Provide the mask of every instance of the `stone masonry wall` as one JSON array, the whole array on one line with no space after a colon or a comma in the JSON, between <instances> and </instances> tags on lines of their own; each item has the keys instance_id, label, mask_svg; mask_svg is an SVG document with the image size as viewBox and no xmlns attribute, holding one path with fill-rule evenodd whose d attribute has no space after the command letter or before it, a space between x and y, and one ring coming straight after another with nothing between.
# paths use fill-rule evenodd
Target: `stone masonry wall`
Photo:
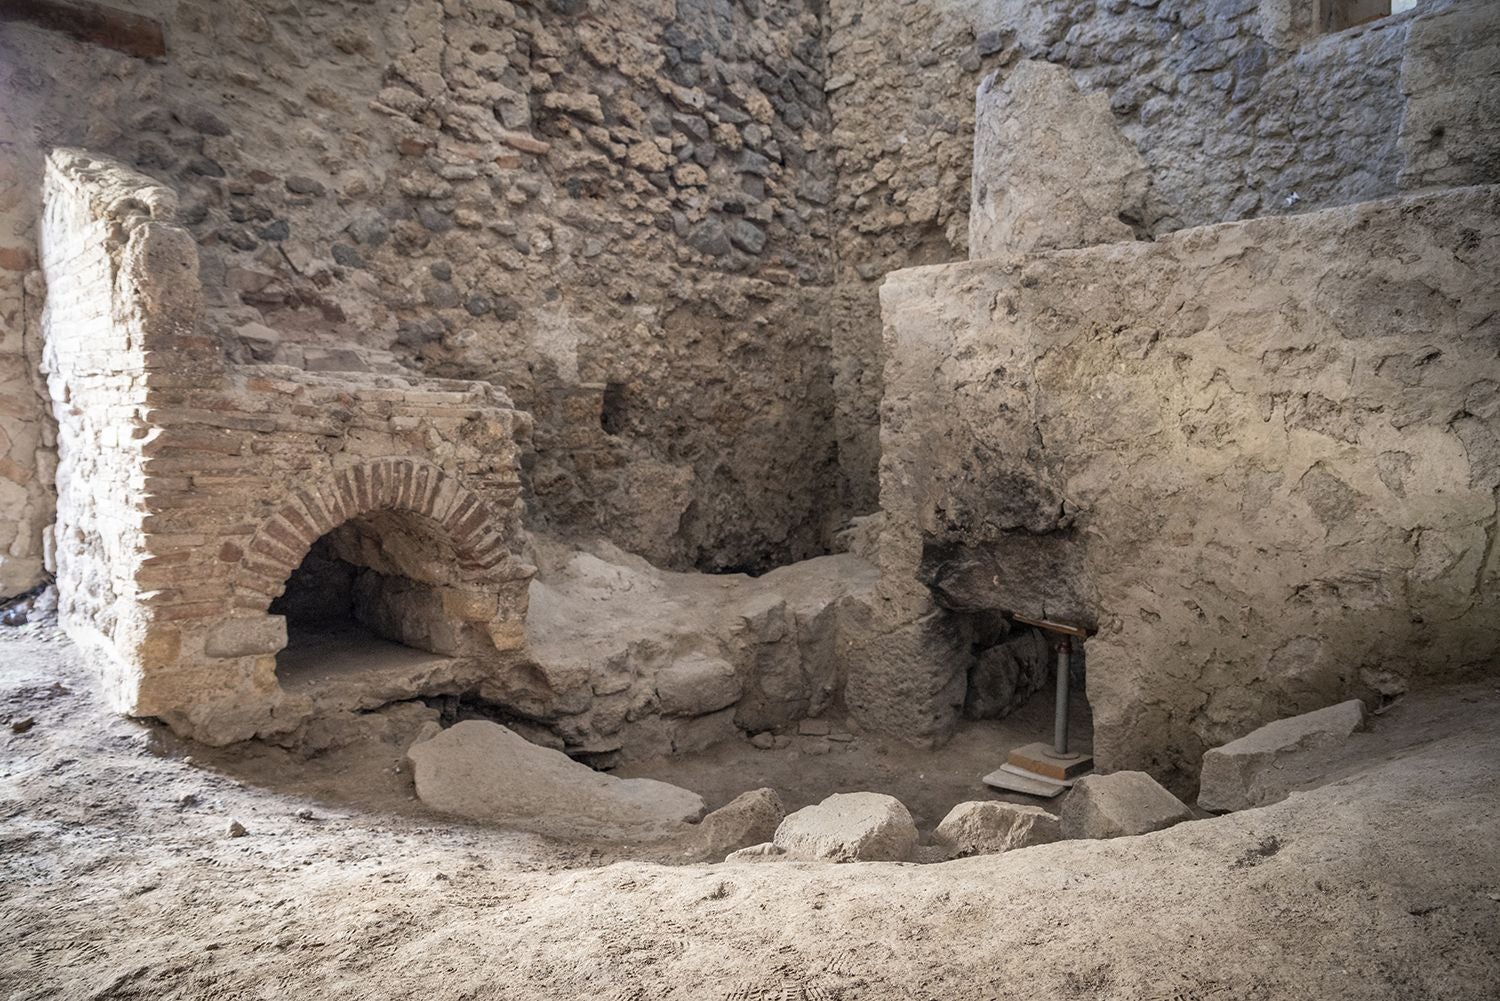
<instances>
[{"instance_id":1,"label":"stone masonry wall","mask_svg":"<svg viewBox=\"0 0 1500 1001\"><path fill-rule=\"evenodd\" d=\"M751 570L825 551L832 529L850 514L875 510L881 370L877 286L886 271L965 257L975 88L985 76L1037 58L1065 66L1085 93L1102 94L1151 171L1150 198L1135 225L1143 236L1228 218L1301 211L1416 187L1483 180L1495 167L1485 111L1495 66L1491 3L1427 0L1413 13L1318 37L1298 0L943 0L675 0L241 0L114 0L164 23L168 57L148 62L19 23L0 25L0 214L0 595L41 580L44 529L51 519L52 433L35 370L42 287L32 279L43 155L59 143L103 151L172 186L199 247L207 323L245 359L332 372L409 364L428 374L496 382L537 419L526 475L529 517L548 531L601 535L666 567Z\"/></svg>"},{"instance_id":2,"label":"stone masonry wall","mask_svg":"<svg viewBox=\"0 0 1500 1001\"><path fill-rule=\"evenodd\" d=\"M841 484L852 511L876 508L877 415L882 386L878 284L889 270L966 258L976 88L992 72L1003 78L1023 60L1043 60L1065 66L1084 93L1104 93L1124 136L1138 148L1150 178L1141 218L1129 220L1144 238L1215 222L1314 210L1394 194L1402 187L1404 155L1398 140L1404 109L1403 67L1413 24L1429 24L1419 35L1418 60L1433 52L1447 66L1462 52L1473 72L1459 76L1427 74L1420 87L1434 86L1433 114L1440 118L1471 117L1480 148L1493 140L1473 112L1497 61L1480 23L1443 24L1446 11L1491 4L1428 0L1415 11L1335 34L1317 35L1302 0L944 0L893 0L887 3L831 0L828 13L829 92L839 184L832 339L836 370ZM1466 184L1496 178L1454 171Z\"/></svg>"},{"instance_id":3,"label":"stone masonry wall","mask_svg":"<svg viewBox=\"0 0 1500 1001\"><path fill-rule=\"evenodd\" d=\"M17 141L0 164L0 304L6 323L0 399L15 466L0 465L6 533L15 532L15 589L35 580L49 501L36 457L47 433L21 341L21 278L33 264L42 157L53 144L87 145L168 183L181 195L180 220L199 244L207 323L244 359L328 371L370 368L372 353L441 377L484 379L505 387L538 421L526 483L538 527L602 535L665 566L756 569L825 551L835 512L827 312L830 180L817 8L749 2L587 2L255 0L230 5L140 0L124 5L163 20L169 44L165 61L142 61L18 23L0 26L0 114Z\"/></svg>"},{"instance_id":4,"label":"stone masonry wall","mask_svg":"<svg viewBox=\"0 0 1500 1001\"><path fill-rule=\"evenodd\" d=\"M964 616L1002 609L1083 622L1098 631L1086 644L1096 757L1104 770L1142 768L1179 787L1191 787L1202 752L1268 721L1357 696L1374 698L1454 677L1492 674L1500 660L1500 374L1496 361L1500 299L1493 279L1500 264L1500 187L1486 186L1379 201L1290 217L1185 230L1160 239L900 271L884 284L887 395L882 415L883 590L892 602L910 599L906 625L873 644L850 691L919 690L924 701L904 712L952 713L953 659L909 654L918 642L938 651L944 631L962 631Z\"/></svg>"},{"instance_id":5,"label":"stone masonry wall","mask_svg":"<svg viewBox=\"0 0 1500 1001\"><path fill-rule=\"evenodd\" d=\"M111 701L121 712L162 718L185 735L216 744L290 730L316 709L308 697L289 694L277 683L275 654L288 642L284 618L267 612L314 541L349 522L374 535L375 546L348 545L345 558L427 584L449 621L467 626L467 644L445 651L465 658L472 682L496 675L523 644L527 586L532 570L515 559L520 516L519 445L531 422L491 385L378 374L317 374L275 365L225 365L221 342L202 325L197 243L174 220L176 198L149 178L96 155L58 149L49 159L41 258L52 293L45 316L45 368L60 435L57 570L62 624L99 664Z\"/></svg>"}]
</instances>

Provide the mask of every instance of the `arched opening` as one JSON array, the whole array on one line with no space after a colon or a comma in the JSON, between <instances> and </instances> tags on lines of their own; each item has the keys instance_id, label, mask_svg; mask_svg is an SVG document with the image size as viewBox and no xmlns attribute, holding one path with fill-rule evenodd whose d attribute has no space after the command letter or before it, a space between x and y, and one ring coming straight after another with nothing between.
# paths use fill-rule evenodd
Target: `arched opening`
<instances>
[{"instance_id":1,"label":"arched opening","mask_svg":"<svg viewBox=\"0 0 1500 1001\"><path fill-rule=\"evenodd\" d=\"M453 613L455 595L467 594L456 577L459 557L451 541L431 520L405 511L381 510L350 519L313 542L300 564L289 574L283 592L270 603L270 613L286 616L288 643L277 655L277 677L285 690L314 690L345 679L367 685L384 677L392 681L439 671L456 659L494 650L474 623Z\"/></svg>"}]
</instances>

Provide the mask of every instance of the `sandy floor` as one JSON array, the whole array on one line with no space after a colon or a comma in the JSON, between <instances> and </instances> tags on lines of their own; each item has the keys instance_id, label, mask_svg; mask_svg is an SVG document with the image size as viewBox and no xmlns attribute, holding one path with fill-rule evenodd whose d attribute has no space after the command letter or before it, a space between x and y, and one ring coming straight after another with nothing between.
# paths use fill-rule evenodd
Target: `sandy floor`
<instances>
[{"instance_id":1,"label":"sandy floor","mask_svg":"<svg viewBox=\"0 0 1500 1001\"><path fill-rule=\"evenodd\" d=\"M273 747L213 752L180 743L159 728L106 715L66 643L13 631L0 641L0 718L23 726L0 728L0 998L594 999L1166 999L1493 998L1500 987L1500 695L1493 685L1404 700L1353 744L1335 782L1272 807L1115 842L1074 842L939 865L651 865L604 849L449 822L423 813L408 795L396 745L375 740L359 754L335 752L305 762ZM797 764L763 751L743 787ZM717 774L706 761L678 764L679 777ZM808 779L788 796L817 797L821 780ZM835 753L801 760L803 770L822 768ZM230 819L241 821L249 835L227 837ZM976 735L975 765L990 748Z\"/></svg>"}]
</instances>

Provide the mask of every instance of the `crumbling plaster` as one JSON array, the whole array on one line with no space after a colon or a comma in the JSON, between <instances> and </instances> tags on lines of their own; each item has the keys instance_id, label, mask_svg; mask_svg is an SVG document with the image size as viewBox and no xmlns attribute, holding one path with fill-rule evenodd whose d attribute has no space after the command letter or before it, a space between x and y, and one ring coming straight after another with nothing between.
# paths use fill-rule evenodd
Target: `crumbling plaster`
<instances>
[{"instance_id":1,"label":"crumbling plaster","mask_svg":"<svg viewBox=\"0 0 1500 1001\"><path fill-rule=\"evenodd\" d=\"M1493 670L1500 648L1500 547L1495 546L1500 480L1500 305L1493 278L1500 266L1500 189L1490 186L1382 200L1309 214L1184 230L1150 243L1132 242L900 271L883 285L888 386L882 412L882 588L904 635L933 649L969 615L995 608L1082 622L1098 631L1086 644L1096 760L1106 770L1138 768L1188 787L1203 751L1267 721L1355 696L1390 697L1410 687ZM850 691L922 686L909 678L914 658L890 642L876 643ZM946 694L953 663L929 656L927 701L904 710L925 720L957 714Z\"/></svg>"}]
</instances>

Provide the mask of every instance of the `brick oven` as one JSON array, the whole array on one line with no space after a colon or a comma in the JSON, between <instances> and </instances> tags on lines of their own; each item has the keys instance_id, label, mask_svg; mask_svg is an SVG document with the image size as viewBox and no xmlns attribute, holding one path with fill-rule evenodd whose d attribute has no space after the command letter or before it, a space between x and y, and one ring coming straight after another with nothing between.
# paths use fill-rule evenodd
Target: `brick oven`
<instances>
[{"instance_id":1,"label":"brick oven","mask_svg":"<svg viewBox=\"0 0 1500 1001\"><path fill-rule=\"evenodd\" d=\"M531 422L493 385L426 378L401 371L317 373L286 366L238 363L202 324L197 249L191 234L174 222L174 192L116 162L77 150L56 150L48 162L41 251L46 287L44 366L59 434L58 507L52 554L65 630L95 659L115 708L133 715L159 717L183 734L214 745L291 730L320 712L469 687L506 669L522 646L530 568L514 557L520 517L519 443Z\"/></svg>"}]
</instances>

